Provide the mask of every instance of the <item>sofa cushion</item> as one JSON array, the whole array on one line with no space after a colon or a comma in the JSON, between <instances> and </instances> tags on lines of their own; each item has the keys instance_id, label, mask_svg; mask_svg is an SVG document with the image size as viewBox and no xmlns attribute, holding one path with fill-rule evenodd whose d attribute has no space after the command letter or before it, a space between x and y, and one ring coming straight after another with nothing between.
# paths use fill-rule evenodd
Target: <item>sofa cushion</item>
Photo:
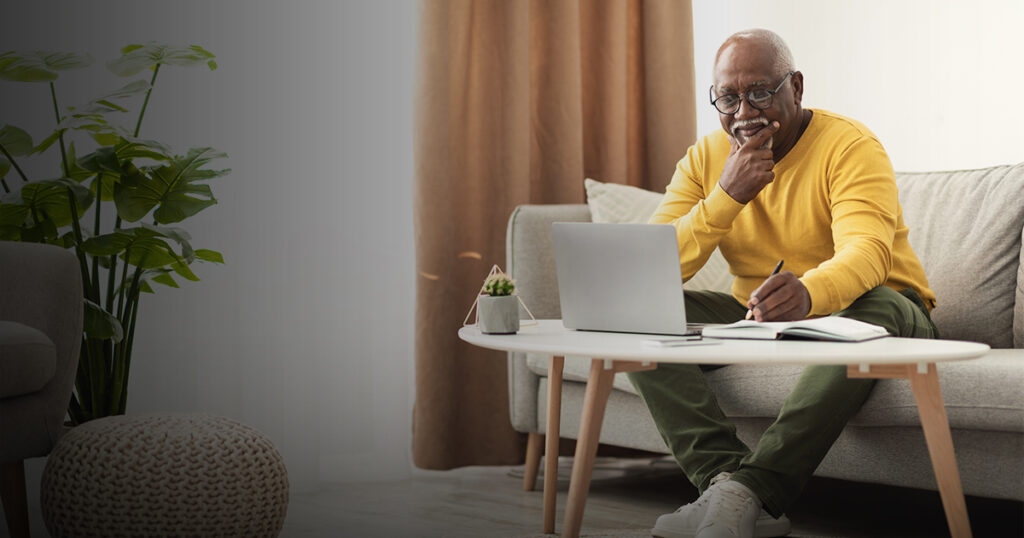
<instances>
[{"instance_id":1,"label":"sofa cushion","mask_svg":"<svg viewBox=\"0 0 1024 538\"><path fill-rule=\"evenodd\" d=\"M959 428L1024 433L1024 384L1024 368L1020 368L1022 352L1014 350L993 350L980 359L939 363L938 369L949 421L952 428ZM776 418L787 396L801 375L803 367L791 365L744 365L725 367L706 372L706 377L723 412L731 418ZM849 423L855 426L888 427L902 426L919 427L920 422L915 401L907 380L890 379L879 381L861 409ZM563 369L563 379L570 381L585 382L589 374L590 360L577 357L566 357ZM547 376L549 365L546 356L529 354L528 365L537 374ZM613 389L636 395L636 391L624 373L615 375Z\"/></svg>"},{"instance_id":2,"label":"sofa cushion","mask_svg":"<svg viewBox=\"0 0 1024 538\"><path fill-rule=\"evenodd\" d=\"M1014 313L1021 259L1021 233L1024 228L1024 163L1014 166L999 166L977 170L919 173L898 173L896 177L910 243L924 266L930 285L938 298L933 318L943 338L978 341L999 348L1014 347ZM1017 334L1018 344L1024 338Z\"/></svg>"},{"instance_id":3,"label":"sofa cushion","mask_svg":"<svg viewBox=\"0 0 1024 538\"><path fill-rule=\"evenodd\" d=\"M23 324L10 321L0 321L0 398L4 398L37 392L53 377L56 367L56 352L54 344L45 334L38 330Z\"/></svg>"},{"instance_id":4,"label":"sofa cushion","mask_svg":"<svg viewBox=\"0 0 1024 538\"><path fill-rule=\"evenodd\" d=\"M602 223L646 223L654 213L659 205L663 194L627 185L600 182L589 178L583 181L593 222Z\"/></svg>"},{"instance_id":5,"label":"sofa cushion","mask_svg":"<svg viewBox=\"0 0 1024 538\"><path fill-rule=\"evenodd\" d=\"M585 189L593 223L646 223L655 212L664 194L650 191L631 186L612 183L605 183L590 179L585 179ZM726 262L718 249L715 250L703 267L685 283L688 290L709 290L729 293L733 279Z\"/></svg>"}]
</instances>

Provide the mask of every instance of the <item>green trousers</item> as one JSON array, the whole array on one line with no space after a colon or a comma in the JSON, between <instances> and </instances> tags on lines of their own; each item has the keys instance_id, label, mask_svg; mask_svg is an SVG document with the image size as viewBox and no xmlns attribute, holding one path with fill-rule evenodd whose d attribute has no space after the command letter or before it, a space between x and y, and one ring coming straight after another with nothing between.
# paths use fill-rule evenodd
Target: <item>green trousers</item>
<instances>
[{"instance_id":1,"label":"green trousers","mask_svg":"<svg viewBox=\"0 0 1024 538\"><path fill-rule=\"evenodd\" d=\"M711 479L721 471L732 472L732 479L747 486L758 495L767 511L779 518L797 497L848 421L860 408L874 385L875 379L847 379L845 366L806 366L775 421L764 433L752 451L736 435L736 428L724 415L707 383L703 372L717 367L686 364L660 364L656 370L629 373L629 377L648 407L661 435L687 477L702 492L708 487ZM834 314L883 326L894 336L937 339L938 333L922 300L911 289L898 292L886 287L877 287L865 293L846 309ZM688 291L684 294L687 317L690 322L728 323L743 319L747 308L725 292Z\"/></svg>"}]
</instances>

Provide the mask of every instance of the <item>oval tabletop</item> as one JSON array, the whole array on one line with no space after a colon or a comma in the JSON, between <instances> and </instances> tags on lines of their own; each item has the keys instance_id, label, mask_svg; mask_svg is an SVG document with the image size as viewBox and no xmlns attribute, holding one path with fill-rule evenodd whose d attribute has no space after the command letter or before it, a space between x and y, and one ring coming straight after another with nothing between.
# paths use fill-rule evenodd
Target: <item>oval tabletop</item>
<instances>
[{"instance_id":1,"label":"oval tabletop","mask_svg":"<svg viewBox=\"0 0 1024 538\"><path fill-rule=\"evenodd\" d=\"M704 339L701 344L676 347L654 347L643 345L644 340L666 336L660 335L582 331L566 329L560 320L538 320L537 325L523 326L516 335L483 335L475 325L465 326L458 331L459 338L476 346L498 350L524 352L560 356L581 356L593 358L674 363L726 364L747 363L778 364L901 364L971 359L980 357L990 349L987 345L973 342L887 337L855 343L799 340L772 340Z\"/></svg>"}]
</instances>

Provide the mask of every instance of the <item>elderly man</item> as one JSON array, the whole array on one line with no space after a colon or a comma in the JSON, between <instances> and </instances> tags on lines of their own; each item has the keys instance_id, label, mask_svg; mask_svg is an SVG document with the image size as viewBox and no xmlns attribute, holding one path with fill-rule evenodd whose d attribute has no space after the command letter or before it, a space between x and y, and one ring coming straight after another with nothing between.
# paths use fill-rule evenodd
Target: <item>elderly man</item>
<instances>
[{"instance_id":1,"label":"elderly man","mask_svg":"<svg viewBox=\"0 0 1024 538\"><path fill-rule=\"evenodd\" d=\"M700 139L681 159L652 223L671 223L677 230L683 276L689 279L718 247L735 275L731 294L700 291L686 292L686 311L691 321L729 323L751 315L759 321L794 320L812 316L838 315L880 325L896 336L934 338L938 333L928 314L935 301L921 265L908 242L891 164L879 140L861 123L824 110L802 108L804 74L795 70L789 49L776 34L762 29L733 34L717 51L710 100L720 114L722 129ZM775 420L752 449L739 440L705 381L702 366L680 364L629 374L679 465L702 494L696 501L658 518L652 533L663 538L780 536L788 533L791 525L784 515L851 416L857 412L873 387L873 379L847 379L844 366L805 367ZM784 260L786 271L769 276L779 260Z\"/></svg>"}]
</instances>

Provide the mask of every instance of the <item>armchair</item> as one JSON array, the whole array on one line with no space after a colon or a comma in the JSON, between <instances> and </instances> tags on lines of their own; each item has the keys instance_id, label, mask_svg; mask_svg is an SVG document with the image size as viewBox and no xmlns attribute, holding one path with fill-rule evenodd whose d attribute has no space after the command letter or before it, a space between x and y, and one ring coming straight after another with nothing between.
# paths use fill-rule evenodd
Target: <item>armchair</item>
<instances>
[{"instance_id":1,"label":"armchair","mask_svg":"<svg viewBox=\"0 0 1024 538\"><path fill-rule=\"evenodd\" d=\"M10 535L15 538L27 537L29 533L24 464L25 459L48 455L61 434L77 368L83 325L83 286L77 260L73 253L52 245L0 241L0 497Z\"/></svg>"}]
</instances>

